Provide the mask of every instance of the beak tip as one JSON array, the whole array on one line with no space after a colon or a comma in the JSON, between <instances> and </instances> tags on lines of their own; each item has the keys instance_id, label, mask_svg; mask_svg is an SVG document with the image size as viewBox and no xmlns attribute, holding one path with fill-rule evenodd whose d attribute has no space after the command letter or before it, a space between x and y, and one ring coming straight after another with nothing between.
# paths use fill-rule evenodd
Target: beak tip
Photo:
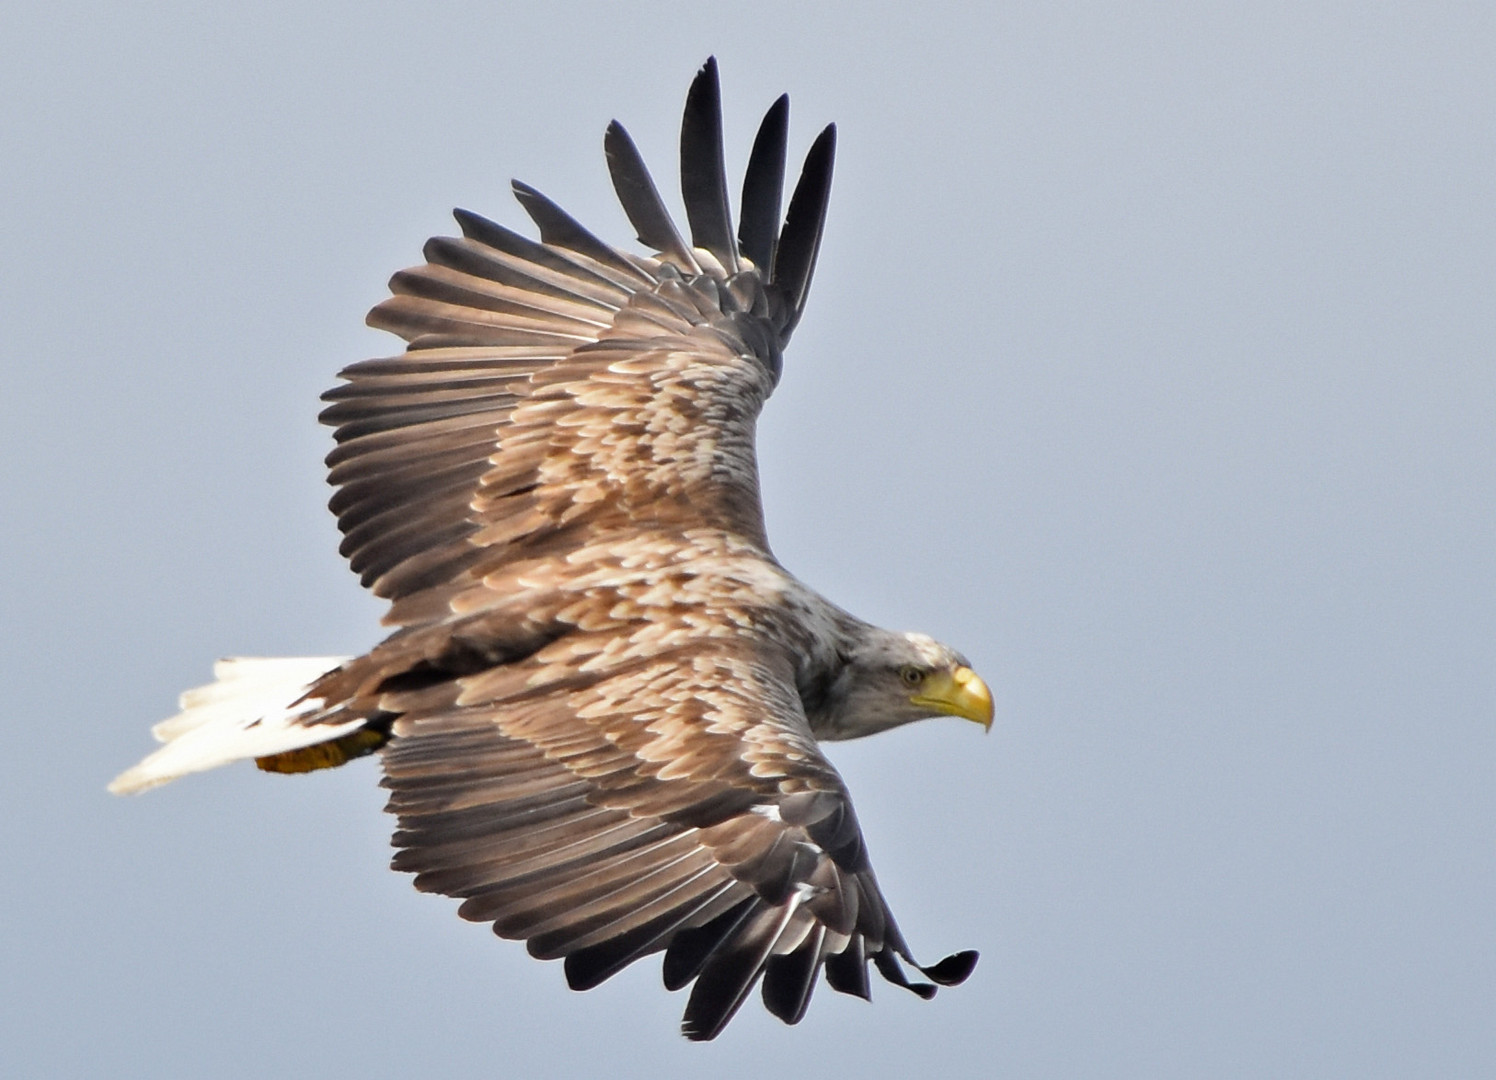
<instances>
[{"instance_id":1,"label":"beak tip","mask_svg":"<svg viewBox=\"0 0 1496 1080\"><path fill-rule=\"evenodd\" d=\"M934 711L963 718L982 725L985 732L990 732L994 718L994 702L990 691L981 678L970 668L963 666L957 668L946 677L946 683L938 687L936 692L927 697L917 697L912 699L916 704L930 706Z\"/></svg>"}]
</instances>

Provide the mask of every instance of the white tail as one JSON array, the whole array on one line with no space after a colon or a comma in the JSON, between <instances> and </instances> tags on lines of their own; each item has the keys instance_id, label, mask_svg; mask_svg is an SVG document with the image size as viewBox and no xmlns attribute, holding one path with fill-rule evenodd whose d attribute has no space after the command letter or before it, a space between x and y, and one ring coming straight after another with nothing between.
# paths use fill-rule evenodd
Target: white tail
<instances>
[{"instance_id":1,"label":"white tail","mask_svg":"<svg viewBox=\"0 0 1496 1080\"><path fill-rule=\"evenodd\" d=\"M183 712L154 726L151 732L164 746L118 777L107 788L115 794L136 793L193 772L205 770L235 761L282 753L334 739L363 725L362 718L339 724L302 725L296 721L320 710L321 699L311 699L292 706L318 677L346 662L347 657L241 658L220 659L214 666L215 683L183 692L178 702Z\"/></svg>"}]
</instances>

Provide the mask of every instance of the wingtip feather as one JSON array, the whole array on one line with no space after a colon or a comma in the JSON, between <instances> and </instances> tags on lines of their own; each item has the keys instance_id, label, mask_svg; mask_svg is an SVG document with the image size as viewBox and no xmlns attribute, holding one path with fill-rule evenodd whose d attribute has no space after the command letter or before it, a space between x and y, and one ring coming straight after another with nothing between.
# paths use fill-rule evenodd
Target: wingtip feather
<instances>
[{"instance_id":1,"label":"wingtip feather","mask_svg":"<svg viewBox=\"0 0 1496 1080\"><path fill-rule=\"evenodd\" d=\"M680 136L681 184L693 246L709 251L733 274L738 270L737 247L731 221L723 147L720 85L715 57L709 57L693 81L687 95Z\"/></svg>"},{"instance_id":2,"label":"wingtip feather","mask_svg":"<svg viewBox=\"0 0 1496 1080\"><path fill-rule=\"evenodd\" d=\"M780 226L780 218L787 147L789 97L783 93L766 112L754 141L743 183L739 240L741 251L758 266L765 276L771 272Z\"/></svg>"}]
</instances>

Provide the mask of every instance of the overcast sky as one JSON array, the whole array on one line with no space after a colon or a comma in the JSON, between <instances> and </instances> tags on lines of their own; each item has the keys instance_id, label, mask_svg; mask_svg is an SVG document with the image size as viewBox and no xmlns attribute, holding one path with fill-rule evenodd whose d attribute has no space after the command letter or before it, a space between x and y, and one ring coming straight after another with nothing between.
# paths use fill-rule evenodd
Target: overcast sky
<instances>
[{"instance_id":1,"label":"overcast sky","mask_svg":"<svg viewBox=\"0 0 1496 1080\"><path fill-rule=\"evenodd\" d=\"M1020 4L416 4L88 4L9 4L0 36L0 540L6 751L0 758L0 1074L21 1077L762 1077L782 1075L1100 1078L1496 1076L1496 16L1488 3ZM752 1000L716 1044L687 1045L653 959L587 994L392 871L376 763L288 779L237 766L124 801L103 791L217 656L356 653L377 641L380 610L336 555L316 400L342 365L397 349L361 320L457 205L527 228L507 180L533 182L607 239L631 241L605 172L600 137L613 116L625 121L666 188L686 85L710 52L722 62L729 169L738 176L762 110L789 90L796 160L826 121L841 125L830 221L810 303L759 431L766 506L777 555L806 581L873 622L934 633L968 654L999 702L993 732L936 720L830 752L851 785L885 892L921 956L980 948L973 980L927 1004L884 984L870 1005L821 990L800 1027L784 1028Z\"/></svg>"}]
</instances>

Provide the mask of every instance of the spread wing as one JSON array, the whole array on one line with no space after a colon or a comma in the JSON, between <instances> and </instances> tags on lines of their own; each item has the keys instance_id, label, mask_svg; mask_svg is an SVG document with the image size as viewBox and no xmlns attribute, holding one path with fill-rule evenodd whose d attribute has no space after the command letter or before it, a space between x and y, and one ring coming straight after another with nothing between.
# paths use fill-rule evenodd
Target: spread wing
<instances>
[{"instance_id":1,"label":"spread wing","mask_svg":"<svg viewBox=\"0 0 1496 1080\"><path fill-rule=\"evenodd\" d=\"M820 972L839 991L868 997L868 960L889 979L927 997L935 987L907 981L897 958L913 961L870 870L847 791L811 739L784 651L747 633L704 641L680 615L568 634L523 661L432 688L386 695L385 707L404 711L383 754L391 810L398 815L396 868L413 871L418 888L463 898L461 914L508 938L525 939L534 957L563 958L572 988L590 989L638 958L664 950L664 983L673 990L693 982L682 1028L694 1040L718 1034L760 979L766 1008L790 1024L802 1018ZM976 954L962 952L922 971L937 984L959 983L970 972ZM597 667L577 659L611 656Z\"/></svg>"},{"instance_id":2,"label":"spread wing","mask_svg":"<svg viewBox=\"0 0 1496 1080\"><path fill-rule=\"evenodd\" d=\"M834 128L827 127L813 145L781 229L779 219L788 104L782 97L766 116L749 162L739 240L733 236L722 157L720 99L715 61L709 61L690 88L682 131L682 188L692 240L683 241L626 131L614 122L604 143L616 191L642 242L658 251L654 258L625 254L603 243L533 188L515 182L515 195L540 229L538 242L468 212L456 212L462 236L429 240L424 265L395 274L390 298L373 309L368 321L408 340L405 355L355 364L341 373L346 383L327 393L323 421L336 426L337 446L328 459L343 552L372 591L395 602L386 621L407 626L447 617L458 597L475 588L492 568L527 558L563 555L584 537L633 524L721 528L765 548L753 442L754 420L778 378L781 351L802 312L824 224L834 148Z\"/></svg>"}]
</instances>

